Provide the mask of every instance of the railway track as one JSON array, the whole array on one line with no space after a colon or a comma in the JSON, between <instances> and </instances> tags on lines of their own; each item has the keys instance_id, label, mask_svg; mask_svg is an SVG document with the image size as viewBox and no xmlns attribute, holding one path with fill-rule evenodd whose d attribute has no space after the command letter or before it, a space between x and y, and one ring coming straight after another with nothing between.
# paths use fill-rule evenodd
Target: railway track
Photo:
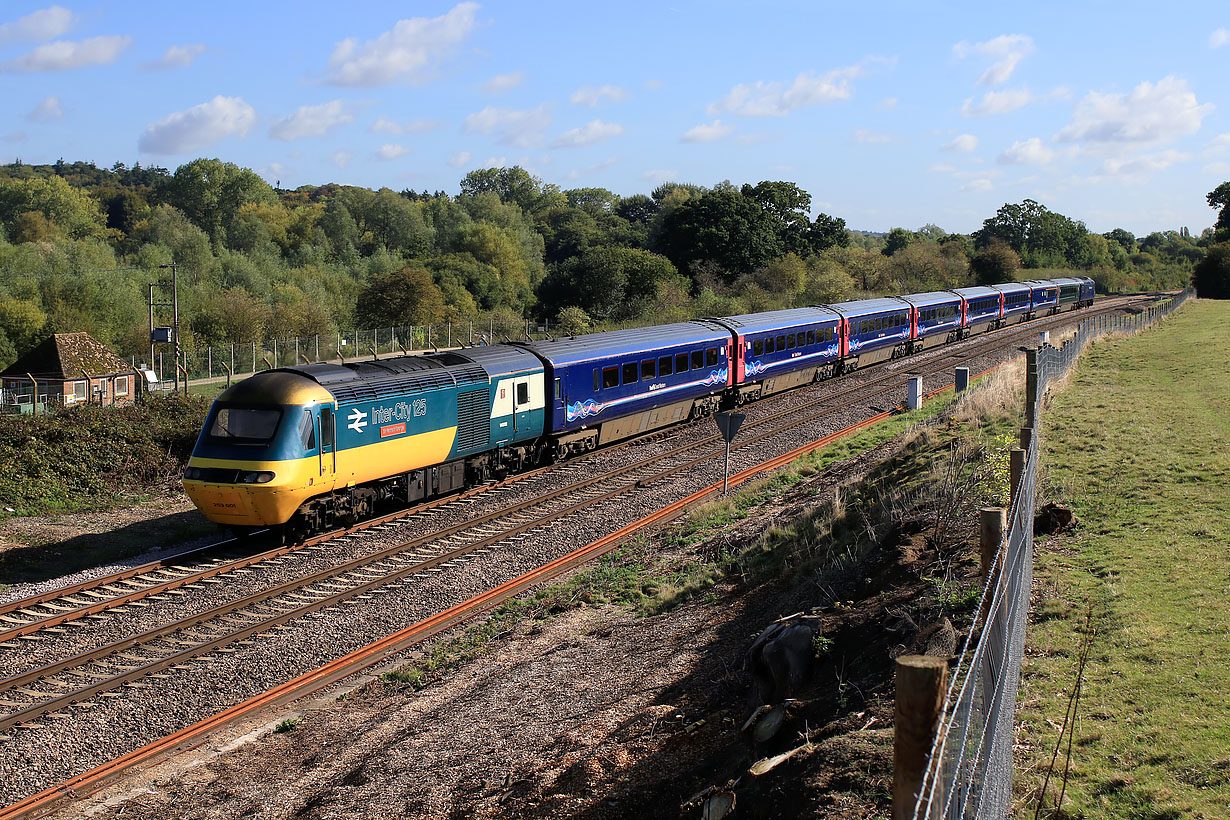
<instances>
[{"instance_id":1,"label":"railway track","mask_svg":"<svg viewBox=\"0 0 1230 820\"><path fill-rule=\"evenodd\" d=\"M297 580L174 622L122 641L0 681L0 705L11 710L0 719L0 733L42 728L104 698L117 697L188 667L210 653L232 651L301 617L331 609L361 604L488 552L527 533L548 528L569 516L596 514L603 504L615 505L629 492L714 461L718 436L708 437L568 485L545 495L493 511L477 519L423 535L308 578ZM749 420L744 429L756 432L738 443L733 453L752 452L753 446L800 424L815 423L842 405L871 399L900 385L907 375L949 372L955 358L967 359L1073 319L1097 314L1089 310L1076 317L1065 314L981 337L956 349L940 348L910 361L909 371L884 372L793 407ZM372 645L385 647L367 655L354 651L330 664L332 681L351 673L361 657L386 656L408 641L419 640L481 610L455 606ZM818 446L815 442L735 473L734 481L791 460L800 450ZM596 553L578 550L548 563L555 571L590 560ZM359 535L351 531L333 534L294 549L321 551L330 543ZM682 509L695 493L637 522L639 527ZM182 568L141 590L134 587L124 595L147 592L161 583L189 582ZM422 509L365 523L366 530L390 531L395 519ZM614 543L632 528L627 527L591 543ZM525 579L550 577L531 573L521 577L517 592L539 582ZM221 563L215 559L205 571L215 574L200 581L216 580ZM687 428L677 427L646 439L681 435ZM484 592L485 609L500 601ZM461 496L436 502L445 506L456 503ZM320 682L323 667L307 678ZM273 689L254 701L268 702ZM18 815L0 809L0 819ZM562 465L585 467L582 459ZM511 589L507 583L488 592ZM619 486L601 486L616 478ZM788 425L772 426L789 416ZM799 416L806 407L816 412Z\"/></svg>"},{"instance_id":2,"label":"railway track","mask_svg":"<svg viewBox=\"0 0 1230 820\"><path fill-rule=\"evenodd\" d=\"M210 652L227 652L230 647L296 619L336 606L356 603L388 592L451 563L483 554L489 549L626 494L713 461L721 437L712 435L561 487L542 496L497 509L477 518L437 530L299 579L295 579L101 647L0 680L0 706L9 711L0 716L0 733L17 727L42 728L41 720L68 716L67 710L93 706L92 698L111 696L122 686L140 686L142 678L163 676ZM847 404L869 401L888 390L898 389L903 372L883 372L868 380L847 384L803 404L750 420L744 430L753 431L731 449L736 455L801 426L820 422ZM910 373L929 375L949 370L952 358L974 358L1014 337L993 334L957 351L937 350ZM186 572L120 595L134 606L186 582ZM223 583L215 577L224 570L219 562L199 574L194 583ZM323 550L329 542L321 539L296 549ZM235 562L232 569L249 566L258 559L257 555ZM274 560L289 547L262 554L260 560ZM52 615L43 621L58 624L70 612ZM1030 336L1038 330L1035 322L1017 333ZM368 530L391 526L388 522L368 522ZM87 604L86 611L102 604Z\"/></svg>"}]
</instances>

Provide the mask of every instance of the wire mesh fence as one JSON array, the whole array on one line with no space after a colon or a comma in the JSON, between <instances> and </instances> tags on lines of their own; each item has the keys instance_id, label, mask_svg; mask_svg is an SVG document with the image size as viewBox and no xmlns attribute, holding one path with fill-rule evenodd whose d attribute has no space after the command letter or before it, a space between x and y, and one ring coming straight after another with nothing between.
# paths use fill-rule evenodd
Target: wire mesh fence
<instances>
[{"instance_id":1,"label":"wire mesh fence","mask_svg":"<svg viewBox=\"0 0 1230 820\"><path fill-rule=\"evenodd\" d=\"M931 762L914 807L915 820L1001 820L1009 815L1012 793L1014 715L1025 643L1032 578L1034 540L1033 529L1037 484L1038 444L1044 402L1049 390L1072 369L1078 358L1093 340L1111 333L1134 333L1170 314L1195 293L1191 289L1133 315L1093 317L1080 323L1073 338L1058 348L1044 344L1027 356L1026 419L1031 432L1020 477L1014 489L1007 527L980 601L981 617L967 637L946 694L942 715L930 757Z\"/></svg>"}]
</instances>

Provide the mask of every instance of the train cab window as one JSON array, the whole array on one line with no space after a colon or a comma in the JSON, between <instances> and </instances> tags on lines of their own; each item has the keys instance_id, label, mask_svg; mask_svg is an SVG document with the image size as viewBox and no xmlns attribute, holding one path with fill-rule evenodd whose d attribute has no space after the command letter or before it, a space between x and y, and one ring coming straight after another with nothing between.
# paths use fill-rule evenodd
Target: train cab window
<instances>
[{"instance_id":1,"label":"train cab window","mask_svg":"<svg viewBox=\"0 0 1230 820\"><path fill-rule=\"evenodd\" d=\"M793 349L796 345L796 334L789 334L787 337L787 349Z\"/></svg>"},{"instance_id":2,"label":"train cab window","mask_svg":"<svg viewBox=\"0 0 1230 820\"><path fill-rule=\"evenodd\" d=\"M696 370L703 369L704 365L704 352L702 351L698 350L691 353L691 369Z\"/></svg>"},{"instance_id":3,"label":"train cab window","mask_svg":"<svg viewBox=\"0 0 1230 820\"><path fill-rule=\"evenodd\" d=\"M658 374L662 377L672 375L673 371L673 359L669 356L659 358L658 365Z\"/></svg>"},{"instance_id":4,"label":"train cab window","mask_svg":"<svg viewBox=\"0 0 1230 820\"><path fill-rule=\"evenodd\" d=\"M688 354L684 353L675 355L675 373L684 373L688 371Z\"/></svg>"},{"instance_id":5,"label":"train cab window","mask_svg":"<svg viewBox=\"0 0 1230 820\"><path fill-rule=\"evenodd\" d=\"M778 352L782 351L786 349L786 337L783 335L778 335L775 340L775 347Z\"/></svg>"},{"instance_id":6,"label":"train cab window","mask_svg":"<svg viewBox=\"0 0 1230 820\"><path fill-rule=\"evenodd\" d=\"M650 359L641 362L641 378L644 380L652 380L657 376L656 360Z\"/></svg>"},{"instance_id":7,"label":"train cab window","mask_svg":"<svg viewBox=\"0 0 1230 820\"><path fill-rule=\"evenodd\" d=\"M271 440L281 417L281 409L231 408L225 407L218 410L210 430L210 438L236 441L242 443L263 443Z\"/></svg>"},{"instance_id":8,"label":"train cab window","mask_svg":"<svg viewBox=\"0 0 1230 820\"><path fill-rule=\"evenodd\" d=\"M302 446L305 451L313 451L316 447L316 442L315 423L310 409L305 409L303 415L300 425L299 430Z\"/></svg>"},{"instance_id":9,"label":"train cab window","mask_svg":"<svg viewBox=\"0 0 1230 820\"><path fill-rule=\"evenodd\" d=\"M764 340L762 339L756 339L753 343L753 356L760 356L764 354L765 349Z\"/></svg>"},{"instance_id":10,"label":"train cab window","mask_svg":"<svg viewBox=\"0 0 1230 820\"><path fill-rule=\"evenodd\" d=\"M816 333L814 329L806 331L806 345L813 345L816 341Z\"/></svg>"},{"instance_id":11,"label":"train cab window","mask_svg":"<svg viewBox=\"0 0 1230 820\"><path fill-rule=\"evenodd\" d=\"M636 362L632 362L628 363L625 363L622 367L623 382L625 385L637 382L638 380L637 376L638 370Z\"/></svg>"},{"instance_id":12,"label":"train cab window","mask_svg":"<svg viewBox=\"0 0 1230 820\"><path fill-rule=\"evenodd\" d=\"M705 351L705 365L709 367L718 365L718 350L715 348L710 348Z\"/></svg>"},{"instance_id":13,"label":"train cab window","mask_svg":"<svg viewBox=\"0 0 1230 820\"><path fill-rule=\"evenodd\" d=\"M321 445L322 449L332 448L334 444L334 435L335 431L334 412L332 407L323 407L321 410Z\"/></svg>"},{"instance_id":14,"label":"train cab window","mask_svg":"<svg viewBox=\"0 0 1230 820\"><path fill-rule=\"evenodd\" d=\"M602 388L613 388L619 386L619 368L615 366L603 368L602 373Z\"/></svg>"}]
</instances>

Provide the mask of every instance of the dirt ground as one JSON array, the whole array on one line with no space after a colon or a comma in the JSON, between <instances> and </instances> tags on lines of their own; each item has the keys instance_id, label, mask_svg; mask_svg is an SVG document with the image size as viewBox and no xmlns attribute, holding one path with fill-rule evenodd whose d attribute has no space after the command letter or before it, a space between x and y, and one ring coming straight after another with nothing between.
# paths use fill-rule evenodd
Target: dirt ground
<instances>
[{"instance_id":1,"label":"dirt ground","mask_svg":"<svg viewBox=\"0 0 1230 820\"><path fill-rule=\"evenodd\" d=\"M920 539L895 535L866 566L848 598L821 610L822 634L833 643L814 663L804 688L794 694L778 732L759 741L740 729L753 710L745 655L757 635L781 616L807 610L823 597L813 585L774 583L754 588L731 581L667 614L640 618L617 606L575 609L544 620L525 619L474 659L418 692L376 678L339 697L334 693L294 712L263 716L264 728L242 727L240 741L216 740L206 749L132 777L68 811L74 816L129 818L548 818L700 818L709 798L709 817L721 817L720 802L734 800L737 818L884 817L891 811L892 658L915 647L931 587L919 574L928 561ZM818 502L812 487L831 488L886 454L879 448L856 462L832 468L793 488L780 502L718 535L728 541L751 538ZM749 772L752 763L793 751L793 756L761 775Z\"/></svg>"}]
</instances>

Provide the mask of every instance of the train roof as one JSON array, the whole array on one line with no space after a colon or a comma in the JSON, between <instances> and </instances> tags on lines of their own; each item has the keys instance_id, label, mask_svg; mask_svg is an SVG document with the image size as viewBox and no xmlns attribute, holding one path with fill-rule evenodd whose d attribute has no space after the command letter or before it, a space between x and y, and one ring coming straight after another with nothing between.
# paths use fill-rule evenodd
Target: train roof
<instances>
[{"instance_id":1,"label":"train roof","mask_svg":"<svg viewBox=\"0 0 1230 820\"><path fill-rule=\"evenodd\" d=\"M626 355L638 355L681 345L731 341L730 331L717 325L700 322L684 322L665 325L603 332L556 339L513 343L529 350L558 367L577 363Z\"/></svg>"},{"instance_id":2,"label":"train roof","mask_svg":"<svg viewBox=\"0 0 1230 820\"><path fill-rule=\"evenodd\" d=\"M1058 277L1051 280L1057 284L1066 285L1079 284L1081 280L1076 277Z\"/></svg>"},{"instance_id":3,"label":"train roof","mask_svg":"<svg viewBox=\"0 0 1230 820\"><path fill-rule=\"evenodd\" d=\"M953 303L960 303L961 297L955 293L950 291L937 291L918 294L913 294L905 295L900 298L918 307L926 307L934 305L941 305Z\"/></svg>"},{"instance_id":4,"label":"train roof","mask_svg":"<svg viewBox=\"0 0 1230 820\"><path fill-rule=\"evenodd\" d=\"M880 298L834 303L826 306L848 318L867 315L908 308L909 304L897 297L884 297Z\"/></svg>"},{"instance_id":5,"label":"train roof","mask_svg":"<svg viewBox=\"0 0 1230 820\"><path fill-rule=\"evenodd\" d=\"M278 372L292 373L314 381L329 392L340 403L349 403L456 385L486 383L490 380L488 371L468 355L468 351L444 351L439 353L397 356L342 364L322 363L282 369Z\"/></svg>"},{"instance_id":6,"label":"train roof","mask_svg":"<svg viewBox=\"0 0 1230 820\"><path fill-rule=\"evenodd\" d=\"M523 348L508 344L496 344L468 347L453 352L472 361L484 369L491 378L543 370L543 365L539 358Z\"/></svg>"},{"instance_id":7,"label":"train roof","mask_svg":"<svg viewBox=\"0 0 1230 820\"><path fill-rule=\"evenodd\" d=\"M967 299L976 299L991 296L998 296L1000 292L993 287L985 286L970 286L972 287L955 288L954 292Z\"/></svg>"},{"instance_id":8,"label":"train roof","mask_svg":"<svg viewBox=\"0 0 1230 820\"><path fill-rule=\"evenodd\" d=\"M1021 282L1009 282L989 286L998 292L1009 293L1027 291L1032 290L1028 284Z\"/></svg>"},{"instance_id":9,"label":"train roof","mask_svg":"<svg viewBox=\"0 0 1230 820\"><path fill-rule=\"evenodd\" d=\"M836 321L840 319L840 314L830 308L822 306L780 310L724 317L711 320L722 324L742 333L756 333L827 321Z\"/></svg>"},{"instance_id":10,"label":"train roof","mask_svg":"<svg viewBox=\"0 0 1230 820\"><path fill-rule=\"evenodd\" d=\"M1047 279L1045 280L1027 280L1023 283L1033 288L1046 287L1056 287L1058 286L1056 282L1052 280Z\"/></svg>"}]
</instances>

